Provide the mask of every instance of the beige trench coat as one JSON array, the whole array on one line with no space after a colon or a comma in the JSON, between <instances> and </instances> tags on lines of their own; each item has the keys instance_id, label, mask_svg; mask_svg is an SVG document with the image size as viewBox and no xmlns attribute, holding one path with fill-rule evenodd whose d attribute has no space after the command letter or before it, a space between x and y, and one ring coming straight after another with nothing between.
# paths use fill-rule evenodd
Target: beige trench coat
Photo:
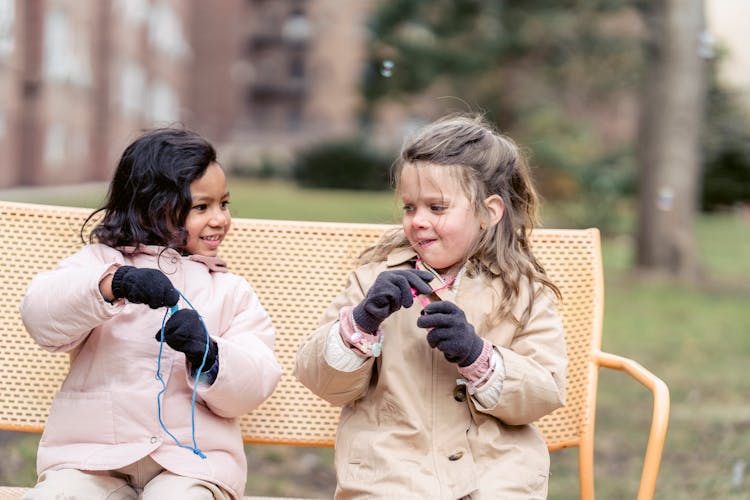
<instances>
[{"instance_id":1,"label":"beige trench coat","mask_svg":"<svg viewBox=\"0 0 750 500\"><path fill-rule=\"evenodd\" d=\"M488 329L485 321L496 296L480 277L463 276L456 292L448 290L437 292L441 300L451 300L461 307L479 335L490 340L503 357L505 376L500 400L494 408L484 408L472 397L465 398L456 389L459 376L456 365L446 361L442 353L428 345L424 331L415 325L422 306L416 301L411 308L398 310L382 324L384 339L382 356L368 359L362 367L351 373L337 371L324 361L325 342L341 308L359 303L382 270L413 267L413 250L393 252L386 262L369 264L351 273L346 288L325 312L319 327L299 349L294 373L305 386L332 404L343 406L336 441L335 461L338 484L335 498L458 499L468 495L473 499L519 499L546 498L550 458L545 442L533 422L564 404L566 359L562 324L550 293L540 294L525 329L519 333L510 321ZM514 312L519 318L528 302L531 289L524 287ZM501 284L496 280L491 286L499 293Z\"/></svg>"}]
</instances>

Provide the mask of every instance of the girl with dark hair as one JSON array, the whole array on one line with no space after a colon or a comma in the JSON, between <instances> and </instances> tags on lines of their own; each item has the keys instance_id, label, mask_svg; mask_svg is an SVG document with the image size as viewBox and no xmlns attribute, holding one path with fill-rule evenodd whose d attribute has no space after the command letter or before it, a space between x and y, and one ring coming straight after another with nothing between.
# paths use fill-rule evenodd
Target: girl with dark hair
<instances>
[{"instance_id":1,"label":"girl with dark hair","mask_svg":"<svg viewBox=\"0 0 750 500\"><path fill-rule=\"evenodd\" d=\"M361 266L352 272L344 291L331 303L318 328L297 353L295 374L303 384L332 404L343 406L336 441L337 499L417 498L424 499L541 499L547 496L549 460L547 445L533 422L564 404L567 361L561 320L556 308L559 292L531 251L528 235L536 223L537 196L521 151L511 139L499 133L480 116L458 115L432 122L407 141L395 166L396 191L403 205L402 225L362 254Z\"/></svg>"},{"instance_id":2,"label":"girl with dark hair","mask_svg":"<svg viewBox=\"0 0 750 500\"><path fill-rule=\"evenodd\" d=\"M212 145L196 134L182 129L156 129L141 136L124 150L109 188L105 204L88 218L103 212L82 250L34 278L21 305L22 319L32 338L47 351L70 353L70 370L53 403L37 455L38 482L26 498L240 499L243 495L247 473L243 444L236 418L256 408L271 395L282 374L273 352L275 333L268 316L250 285L242 278L229 272L217 252L231 225L226 178Z\"/></svg>"}]
</instances>

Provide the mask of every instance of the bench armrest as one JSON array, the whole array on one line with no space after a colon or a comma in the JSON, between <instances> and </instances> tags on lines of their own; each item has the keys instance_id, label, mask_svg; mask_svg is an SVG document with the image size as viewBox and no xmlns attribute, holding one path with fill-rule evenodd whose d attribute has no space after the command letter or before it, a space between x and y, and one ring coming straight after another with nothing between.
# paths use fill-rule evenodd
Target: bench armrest
<instances>
[{"instance_id":1,"label":"bench armrest","mask_svg":"<svg viewBox=\"0 0 750 500\"><path fill-rule=\"evenodd\" d=\"M641 500L652 499L654 495L668 424L670 405L669 389L664 382L637 362L627 358L599 351L595 351L592 355L593 362L599 366L622 371L630 375L653 393L653 410L651 427L647 444L645 457L637 499Z\"/></svg>"}]
</instances>

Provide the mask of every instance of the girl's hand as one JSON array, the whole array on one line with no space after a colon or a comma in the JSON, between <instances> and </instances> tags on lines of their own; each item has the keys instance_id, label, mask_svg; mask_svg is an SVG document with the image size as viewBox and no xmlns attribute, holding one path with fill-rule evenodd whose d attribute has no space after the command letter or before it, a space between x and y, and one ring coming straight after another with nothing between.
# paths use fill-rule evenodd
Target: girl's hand
<instances>
[{"instance_id":1,"label":"girl's hand","mask_svg":"<svg viewBox=\"0 0 750 500\"><path fill-rule=\"evenodd\" d=\"M480 356L485 342L476 334L472 325L467 322L464 312L455 303L444 301L429 303L424 309L423 315L418 318L417 323L418 327L431 329L427 335L427 341L432 348L438 348L449 362L456 363L462 368L472 364Z\"/></svg>"},{"instance_id":2,"label":"girl's hand","mask_svg":"<svg viewBox=\"0 0 750 500\"><path fill-rule=\"evenodd\" d=\"M164 340L174 350L183 352L194 369L200 367L206 348L206 340L207 336L202 322L198 313L191 309L181 309L173 314L167 321L164 327ZM215 341L211 340L204 367L208 371L213 365L219 350ZM161 330L156 335L156 340L161 341Z\"/></svg>"},{"instance_id":3,"label":"girl's hand","mask_svg":"<svg viewBox=\"0 0 750 500\"><path fill-rule=\"evenodd\" d=\"M157 269L145 268L138 268L131 266L121 266L114 274L111 285L114 298L125 298L130 302L148 304L153 310L162 307L170 307L176 305L179 299L179 295L167 276Z\"/></svg>"},{"instance_id":4,"label":"girl's hand","mask_svg":"<svg viewBox=\"0 0 750 500\"><path fill-rule=\"evenodd\" d=\"M394 271L384 271L379 274L363 301L354 308L352 313L354 320L359 328L368 333L376 332L380 324L390 315L402 307L410 308L414 300L412 288L421 294L429 294L433 291L428 284L434 277L431 272L415 270L396 270Z\"/></svg>"}]
</instances>

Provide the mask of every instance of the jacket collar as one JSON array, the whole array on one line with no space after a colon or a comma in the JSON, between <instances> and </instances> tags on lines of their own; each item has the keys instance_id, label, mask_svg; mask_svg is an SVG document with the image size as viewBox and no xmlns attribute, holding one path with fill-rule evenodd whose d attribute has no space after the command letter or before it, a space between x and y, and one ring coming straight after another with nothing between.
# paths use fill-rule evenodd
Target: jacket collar
<instances>
[{"instance_id":1,"label":"jacket collar","mask_svg":"<svg viewBox=\"0 0 750 500\"><path fill-rule=\"evenodd\" d=\"M208 267L210 271L215 272L228 272L228 268L226 264L222 259L217 256L215 257L211 257L196 255L190 255L186 256L189 260L202 263Z\"/></svg>"},{"instance_id":2,"label":"jacket collar","mask_svg":"<svg viewBox=\"0 0 750 500\"><path fill-rule=\"evenodd\" d=\"M162 257L170 259L178 259L182 258L204 264L211 272L229 272L226 263L219 257L211 257L191 254L189 255L182 255L174 249L155 245L140 245L136 246L122 246L117 248L124 254L133 255L138 253L142 254Z\"/></svg>"},{"instance_id":3,"label":"jacket collar","mask_svg":"<svg viewBox=\"0 0 750 500\"><path fill-rule=\"evenodd\" d=\"M401 265L406 263L410 261L416 261L418 255L414 250L414 249L409 246L395 249L389 253L386 259L386 265L389 267L393 267Z\"/></svg>"}]
</instances>

